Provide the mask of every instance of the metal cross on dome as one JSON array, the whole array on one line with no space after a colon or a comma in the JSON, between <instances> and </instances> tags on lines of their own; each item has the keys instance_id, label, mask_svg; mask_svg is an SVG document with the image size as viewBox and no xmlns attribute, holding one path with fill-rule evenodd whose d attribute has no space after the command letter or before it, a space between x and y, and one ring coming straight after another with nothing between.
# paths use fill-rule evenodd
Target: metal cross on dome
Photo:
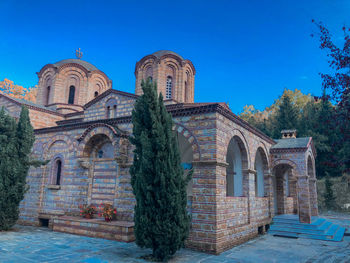
<instances>
[{"instance_id":1,"label":"metal cross on dome","mask_svg":"<svg viewBox=\"0 0 350 263\"><path fill-rule=\"evenodd\" d=\"M76 56L78 59L82 59L81 58L83 55L83 53L80 48L76 50Z\"/></svg>"}]
</instances>

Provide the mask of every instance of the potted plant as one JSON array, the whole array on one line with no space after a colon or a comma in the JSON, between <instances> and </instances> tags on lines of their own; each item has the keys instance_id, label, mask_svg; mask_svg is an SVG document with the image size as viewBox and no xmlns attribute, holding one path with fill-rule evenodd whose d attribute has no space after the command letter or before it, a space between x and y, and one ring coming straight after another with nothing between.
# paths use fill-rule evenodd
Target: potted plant
<instances>
[{"instance_id":1,"label":"potted plant","mask_svg":"<svg viewBox=\"0 0 350 263\"><path fill-rule=\"evenodd\" d=\"M99 214L100 217L104 217L105 221L108 222L113 221L111 220L116 219L116 215L117 213L116 208L109 204L101 204L100 206L101 212Z\"/></svg>"},{"instance_id":2,"label":"potted plant","mask_svg":"<svg viewBox=\"0 0 350 263\"><path fill-rule=\"evenodd\" d=\"M92 219L94 214L96 211L96 207L93 205L88 205L90 206L83 205L85 206L80 206L80 215L85 218L90 219Z\"/></svg>"}]
</instances>

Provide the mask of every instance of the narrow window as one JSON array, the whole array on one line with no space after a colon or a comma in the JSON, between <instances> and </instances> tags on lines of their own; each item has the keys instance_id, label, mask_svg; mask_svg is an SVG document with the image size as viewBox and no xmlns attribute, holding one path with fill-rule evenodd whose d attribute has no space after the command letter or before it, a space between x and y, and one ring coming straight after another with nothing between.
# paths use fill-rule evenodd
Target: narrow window
<instances>
[{"instance_id":1,"label":"narrow window","mask_svg":"<svg viewBox=\"0 0 350 263\"><path fill-rule=\"evenodd\" d=\"M153 80L151 76L150 76L146 79L151 83L152 83Z\"/></svg>"},{"instance_id":2,"label":"narrow window","mask_svg":"<svg viewBox=\"0 0 350 263\"><path fill-rule=\"evenodd\" d=\"M99 150L98 153L98 158L103 158L104 153L103 150Z\"/></svg>"},{"instance_id":3,"label":"narrow window","mask_svg":"<svg viewBox=\"0 0 350 263\"><path fill-rule=\"evenodd\" d=\"M170 76L167 77L166 88L166 99L171 99L172 97L172 77Z\"/></svg>"},{"instance_id":4,"label":"narrow window","mask_svg":"<svg viewBox=\"0 0 350 263\"><path fill-rule=\"evenodd\" d=\"M96 91L95 90L94 97L97 97L98 96L98 92Z\"/></svg>"},{"instance_id":5,"label":"narrow window","mask_svg":"<svg viewBox=\"0 0 350 263\"><path fill-rule=\"evenodd\" d=\"M60 185L61 173L62 164L61 160L57 160L56 163L56 185Z\"/></svg>"},{"instance_id":6,"label":"narrow window","mask_svg":"<svg viewBox=\"0 0 350 263\"><path fill-rule=\"evenodd\" d=\"M74 86L70 86L69 91L68 105L69 104L74 104L75 91L75 87Z\"/></svg>"},{"instance_id":7,"label":"narrow window","mask_svg":"<svg viewBox=\"0 0 350 263\"><path fill-rule=\"evenodd\" d=\"M115 105L113 105L113 117L116 118L117 116L117 106Z\"/></svg>"},{"instance_id":8,"label":"narrow window","mask_svg":"<svg viewBox=\"0 0 350 263\"><path fill-rule=\"evenodd\" d=\"M107 118L110 118L111 112L110 113L111 109L110 111L110 106L107 106Z\"/></svg>"},{"instance_id":9,"label":"narrow window","mask_svg":"<svg viewBox=\"0 0 350 263\"><path fill-rule=\"evenodd\" d=\"M50 90L50 86L48 86L47 88L47 92L46 96L47 94L46 99L46 104L44 105L48 105L49 104Z\"/></svg>"}]
</instances>

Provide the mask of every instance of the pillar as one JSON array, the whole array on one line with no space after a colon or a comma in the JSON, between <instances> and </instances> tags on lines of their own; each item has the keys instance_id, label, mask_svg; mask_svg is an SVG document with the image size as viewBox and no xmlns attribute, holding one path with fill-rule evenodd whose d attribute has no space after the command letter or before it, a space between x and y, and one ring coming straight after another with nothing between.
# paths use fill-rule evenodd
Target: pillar
<instances>
[{"instance_id":1,"label":"pillar","mask_svg":"<svg viewBox=\"0 0 350 263\"><path fill-rule=\"evenodd\" d=\"M318 216L318 212L317 195L317 187L316 182L318 181L314 178L310 178L309 181L309 189L310 199L311 215L314 216Z\"/></svg>"},{"instance_id":2,"label":"pillar","mask_svg":"<svg viewBox=\"0 0 350 263\"><path fill-rule=\"evenodd\" d=\"M302 176L298 176L297 181L298 200L299 212L299 221L302 223L311 223L311 213L310 204L309 183L309 179L307 175L300 175Z\"/></svg>"}]
</instances>

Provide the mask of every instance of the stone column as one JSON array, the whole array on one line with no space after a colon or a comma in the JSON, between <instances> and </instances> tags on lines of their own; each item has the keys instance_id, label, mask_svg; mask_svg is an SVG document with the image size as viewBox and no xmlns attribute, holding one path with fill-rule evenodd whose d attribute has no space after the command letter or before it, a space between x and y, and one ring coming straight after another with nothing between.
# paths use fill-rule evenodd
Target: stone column
<instances>
[{"instance_id":1,"label":"stone column","mask_svg":"<svg viewBox=\"0 0 350 263\"><path fill-rule=\"evenodd\" d=\"M255 199L255 177L257 172L255 170L249 169L245 169L247 170L243 170L243 194L248 197L248 223L253 223L251 222L255 220L254 212L256 208Z\"/></svg>"},{"instance_id":2,"label":"stone column","mask_svg":"<svg viewBox=\"0 0 350 263\"><path fill-rule=\"evenodd\" d=\"M290 186L290 196L293 197L293 213L296 214L298 213L298 206L297 189L297 179L293 178L291 178L289 182Z\"/></svg>"},{"instance_id":3,"label":"stone column","mask_svg":"<svg viewBox=\"0 0 350 263\"><path fill-rule=\"evenodd\" d=\"M309 183L309 179L307 175L302 175L297 177L297 185L299 212L299 221L302 223L311 223L311 213L310 204Z\"/></svg>"},{"instance_id":4,"label":"stone column","mask_svg":"<svg viewBox=\"0 0 350 263\"><path fill-rule=\"evenodd\" d=\"M269 217L272 218L275 212L274 209L274 195L273 190L274 192L273 185L272 176L271 172L269 172L264 174L264 182L268 182L267 183L265 186L265 194L268 198L269 213Z\"/></svg>"},{"instance_id":5,"label":"stone column","mask_svg":"<svg viewBox=\"0 0 350 263\"><path fill-rule=\"evenodd\" d=\"M317 184L316 186L317 179L313 178L310 178L309 181L309 191L310 197L311 215L314 216L318 216L318 212L317 195Z\"/></svg>"}]
</instances>

